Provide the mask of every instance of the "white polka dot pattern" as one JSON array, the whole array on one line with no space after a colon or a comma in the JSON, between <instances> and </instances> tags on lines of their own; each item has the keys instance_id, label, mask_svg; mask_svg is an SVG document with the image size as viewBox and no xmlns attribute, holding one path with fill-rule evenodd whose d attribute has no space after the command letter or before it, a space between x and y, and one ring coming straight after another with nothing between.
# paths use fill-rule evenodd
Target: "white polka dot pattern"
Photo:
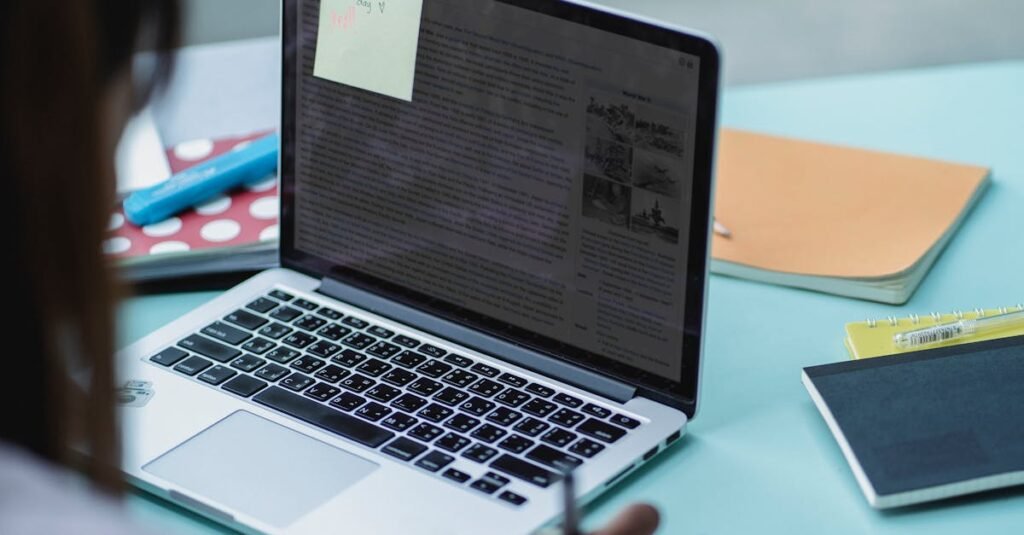
<instances>
[{"instance_id":1,"label":"white polka dot pattern","mask_svg":"<svg viewBox=\"0 0 1024 535\"><path fill-rule=\"evenodd\" d=\"M279 229L278 225L272 225L261 231L259 237L261 241L277 240L279 236Z\"/></svg>"},{"instance_id":2,"label":"white polka dot pattern","mask_svg":"<svg viewBox=\"0 0 1024 535\"><path fill-rule=\"evenodd\" d=\"M180 218L176 217L172 217L164 221L143 227L142 230L145 235L156 238L167 237L177 233L182 229L182 222Z\"/></svg>"},{"instance_id":3,"label":"white polka dot pattern","mask_svg":"<svg viewBox=\"0 0 1024 535\"><path fill-rule=\"evenodd\" d=\"M127 238L119 236L117 237L113 237L103 242L103 249L106 254L119 254L127 251L131 248L132 242Z\"/></svg>"},{"instance_id":4,"label":"white polka dot pattern","mask_svg":"<svg viewBox=\"0 0 1024 535\"><path fill-rule=\"evenodd\" d=\"M214 151L214 144L212 140L208 139L200 139L198 140L184 142L178 145L174 149L174 153L177 158L188 161L197 161L207 157Z\"/></svg>"},{"instance_id":5,"label":"white polka dot pattern","mask_svg":"<svg viewBox=\"0 0 1024 535\"><path fill-rule=\"evenodd\" d=\"M250 215L257 219L268 220L276 218L278 215L278 198L274 196L259 198L251 204L249 208Z\"/></svg>"},{"instance_id":6,"label":"white polka dot pattern","mask_svg":"<svg viewBox=\"0 0 1024 535\"><path fill-rule=\"evenodd\" d=\"M232 198L222 195L218 197L195 207L196 212L202 215L216 215L226 211L232 206Z\"/></svg>"},{"instance_id":7,"label":"white polka dot pattern","mask_svg":"<svg viewBox=\"0 0 1024 535\"><path fill-rule=\"evenodd\" d=\"M153 245L150 249L150 254L159 254L170 253L185 252L190 250L190 247L187 243L179 241L165 241Z\"/></svg>"},{"instance_id":8,"label":"white polka dot pattern","mask_svg":"<svg viewBox=\"0 0 1024 535\"><path fill-rule=\"evenodd\" d=\"M204 224L200 232L201 237L206 240L212 242L224 242L229 241L238 236L241 230L241 226L236 221L228 219L221 219Z\"/></svg>"}]
</instances>

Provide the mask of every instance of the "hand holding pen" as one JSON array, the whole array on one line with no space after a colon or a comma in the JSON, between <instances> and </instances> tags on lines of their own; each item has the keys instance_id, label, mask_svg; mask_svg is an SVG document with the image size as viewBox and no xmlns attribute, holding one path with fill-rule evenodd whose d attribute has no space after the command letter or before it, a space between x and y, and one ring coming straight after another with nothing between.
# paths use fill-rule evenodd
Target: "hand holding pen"
<instances>
[{"instance_id":1,"label":"hand holding pen","mask_svg":"<svg viewBox=\"0 0 1024 535\"><path fill-rule=\"evenodd\" d=\"M654 507L646 504L633 504L622 511L608 524L601 529L589 535L654 535L660 522L660 515ZM567 471L562 480L564 513L561 530L545 532L546 535L585 535L579 528L580 515L576 506L575 491L575 481L572 471Z\"/></svg>"}]
</instances>

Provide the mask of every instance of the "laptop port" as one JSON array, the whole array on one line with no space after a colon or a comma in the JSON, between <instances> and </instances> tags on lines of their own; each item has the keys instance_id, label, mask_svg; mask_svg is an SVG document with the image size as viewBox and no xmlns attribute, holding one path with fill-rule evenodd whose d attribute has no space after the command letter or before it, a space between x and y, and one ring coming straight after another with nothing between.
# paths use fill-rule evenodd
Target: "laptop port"
<instances>
[{"instance_id":1,"label":"laptop port","mask_svg":"<svg viewBox=\"0 0 1024 535\"><path fill-rule=\"evenodd\" d=\"M652 458L657 454L659 450L659 446L656 446L650 450L643 455L643 460L644 462L648 461Z\"/></svg>"},{"instance_id":2,"label":"laptop port","mask_svg":"<svg viewBox=\"0 0 1024 535\"><path fill-rule=\"evenodd\" d=\"M669 446L681 437L681 430L678 430L668 436L665 441L665 446Z\"/></svg>"}]
</instances>

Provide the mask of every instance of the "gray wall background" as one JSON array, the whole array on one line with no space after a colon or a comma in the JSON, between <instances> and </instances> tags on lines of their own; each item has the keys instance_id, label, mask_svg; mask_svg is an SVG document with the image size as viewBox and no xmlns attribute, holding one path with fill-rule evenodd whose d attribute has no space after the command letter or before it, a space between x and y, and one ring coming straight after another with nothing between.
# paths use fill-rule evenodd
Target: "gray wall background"
<instances>
[{"instance_id":1,"label":"gray wall background","mask_svg":"<svg viewBox=\"0 0 1024 535\"><path fill-rule=\"evenodd\" d=\"M703 30L718 37L725 51L725 82L730 85L942 64L1024 58L1024 0L594 0L598 3ZM275 35L278 30L278 0L186 0L185 44L198 44Z\"/></svg>"}]
</instances>

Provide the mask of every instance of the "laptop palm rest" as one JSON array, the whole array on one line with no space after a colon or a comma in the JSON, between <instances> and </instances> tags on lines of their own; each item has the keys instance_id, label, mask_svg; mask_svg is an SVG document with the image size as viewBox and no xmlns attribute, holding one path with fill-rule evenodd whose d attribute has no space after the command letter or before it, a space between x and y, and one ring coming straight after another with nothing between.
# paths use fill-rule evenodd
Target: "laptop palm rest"
<instances>
[{"instance_id":1,"label":"laptop palm rest","mask_svg":"<svg viewBox=\"0 0 1024 535\"><path fill-rule=\"evenodd\" d=\"M377 464L336 448L244 411L239 410L149 463L143 469L197 495L262 520L274 526L286 527L376 470Z\"/></svg>"}]
</instances>

